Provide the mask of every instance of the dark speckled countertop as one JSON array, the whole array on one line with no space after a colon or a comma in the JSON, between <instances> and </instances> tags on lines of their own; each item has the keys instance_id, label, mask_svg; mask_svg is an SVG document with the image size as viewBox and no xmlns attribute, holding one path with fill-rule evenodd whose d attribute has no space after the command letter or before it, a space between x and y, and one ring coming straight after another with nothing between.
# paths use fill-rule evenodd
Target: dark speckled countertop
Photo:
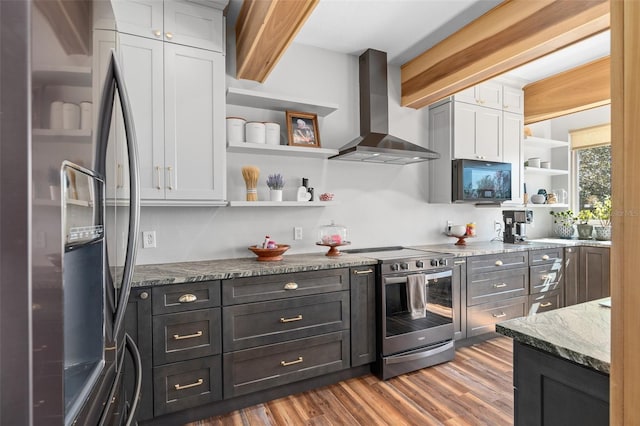
<instances>
[{"instance_id":1,"label":"dark speckled countertop","mask_svg":"<svg viewBox=\"0 0 640 426\"><path fill-rule=\"evenodd\" d=\"M318 270L370 265L378 264L377 260L350 254L343 254L337 257L328 257L323 254L301 254L299 255L285 255L281 261L271 262L259 262L254 258L243 258L187 262L143 265L136 266L133 279L133 287L160 285L224 279Z\"/></svg>"},{"instance_id":2,"label":"dark speckled countertop","mask_svg":"<svg viewBox=\"0 0 640 426\"><path fill-rule=\"evenodd\" d=\"M496 332L511 337L516 341L523 343L606 374L610 374L611 320L611 309L603 306L599 302L610 301L607 298L571 306L530 316L505 321L496 325Z\"/></svg>"},{"instance_id":3,"label":"dark speckled countertop","mask_svg":"<svg viewBox=\"0 0 640 426\"><path fill-rule=\"evenodd\" d=\"M440 244L409 246L412 248L422 250L453 254L457 257L463 257L511 252L572 246L582 246L611 247L611 241L582 240L564 239L542 239L532 240L526 243L513 244L505 243L498 241L475 241L472 239L467 239L467 245L457 246L453 243L449 244Z\"/></svg>"}]
</instances>

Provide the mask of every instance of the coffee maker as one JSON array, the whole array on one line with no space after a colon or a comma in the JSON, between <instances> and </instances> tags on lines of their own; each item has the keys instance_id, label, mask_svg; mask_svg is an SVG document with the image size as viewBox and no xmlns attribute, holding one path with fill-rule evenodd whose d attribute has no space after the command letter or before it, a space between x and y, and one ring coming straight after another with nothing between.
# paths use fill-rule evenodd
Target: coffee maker
<instances>
[{"instance_id":1,"label":"coffee maker","mask_svg":"<svg viewBox=\"0 0 640 426\"><path fill-rule=\"evenodd\" d=\"M503 243L524 243L526 240L526 225L532 223L533 217L533 210L504 210L502 213L505 226L504 230L503 239Z\"/></svg>"}]
</instances>

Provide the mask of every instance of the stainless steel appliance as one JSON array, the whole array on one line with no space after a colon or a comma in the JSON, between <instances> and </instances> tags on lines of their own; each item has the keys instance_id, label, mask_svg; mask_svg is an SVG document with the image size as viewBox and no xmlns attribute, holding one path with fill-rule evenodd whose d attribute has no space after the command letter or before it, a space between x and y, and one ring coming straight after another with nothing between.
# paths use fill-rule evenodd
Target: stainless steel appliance
<instances>
[{"instance_id":1,"label":"stainless steel appliance","mask_svg":"<svg viewBox=\"0 0 640 426\"><path fill-rule=\"evenodd\" d=\"M452 161L452 202L472 202L482 204L496 204L507 200L511 200L512 196L511 191L511 163L507 163L475 160L457 159Z\"/></svg>"},{"instance_id":2,"label":"stainless steel appliance","mask_svg":"<svg viewBox=\"0 0 640 426\"><path fill-rule=\"evenodd\" d=\"M533 210L504 210L502 213L505 226L503 238L503 242L508 243L526 243L526 232L527 224L531 223L533 219Z\"/></svg>"},{"instance_id":3,"label":"stainless steel appliance","mask_svg":"<svg viewBox=\"0 0 640 426\"><path fill-rule=\"evenodd\" d=\"M375 370L377 375L384 380L408 372L451 360L455 357L453 316L454 295L452 289L452 267L453 255L396 247L352 250L362 256L371 257L381 261L377 266L377 315L378 353ZM424 276L424 315L412 315L411 276Z\"/></svg>"},{"instance_id":4,"label":"stainless steel appliance","mask_svg":"<svg viewBox=\"0 0 640 426\"><path fill-rule=\"evenodd\" d=\"M120 424L133 422L140 386L140 359L134 343L125 333L124 320L135 258L139 211L136 142L124 81L114 53L103 46L116 47L115 25L110 1L51 1L9 0L0 2L0 193L0 233L3 239L0 254L0 392L3 396L0 412L0 424ZM127 389L123 375L125 362L132 364L133 386ZM98 40L93 23L98 20L108 25Z\"/></svg>"}]
</instances>

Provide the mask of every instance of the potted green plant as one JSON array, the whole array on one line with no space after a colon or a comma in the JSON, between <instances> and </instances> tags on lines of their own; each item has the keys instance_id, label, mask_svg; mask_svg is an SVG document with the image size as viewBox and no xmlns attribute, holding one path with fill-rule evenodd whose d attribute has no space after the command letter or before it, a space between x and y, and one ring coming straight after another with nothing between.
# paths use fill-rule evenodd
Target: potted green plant
<instances>
[{"instance_id":1,"label":"potted green plant","mask_svg":"<svg viewBox=\"0 0 640 426\"><path fill-rule=\"evenodd\" d=\"M551 210L550 213L554 218L554 231L555 235L559 237L568 239L573 237L574 231L574 226L578 220L572 210L565 210L556 212Z\"/></svg>"},{"instance_id":2,"label":"potted green plant","mask_svg":"<svg viewBox=\"0 0 640 426\"><path fill-rule=\"evenodd\" d=\"M611 200L609 196L607 196L604 201L599 201L599 200L594 203L594 214L596 218L599 222L599 226L595 226L595 239L604 241L611 240Z\"/></svg>"},{"instance_id":3,"label":"potted green plant","mask_svg":"<svg viewBox=\"0 0 640 426\"><path fill-rule=\"evenodd\" d=\"M285 182L283 177L279 174L268 175L266 183L270 190L270 201L282 201L282 190L284 186Z\"/></svg>"},{"instance_id":4,"label":"potted green plant","mask_svg":"<svg viewBox=\"0 0 640 426\"><path fill-rule=\"evenodd\" d=\"M592 239L593 230L593 226L588 223L594 216L591 210L585 209L579 211L577 218L578 222L577 224L578 238L582 240Z\"/></svg>"}]
</instances>

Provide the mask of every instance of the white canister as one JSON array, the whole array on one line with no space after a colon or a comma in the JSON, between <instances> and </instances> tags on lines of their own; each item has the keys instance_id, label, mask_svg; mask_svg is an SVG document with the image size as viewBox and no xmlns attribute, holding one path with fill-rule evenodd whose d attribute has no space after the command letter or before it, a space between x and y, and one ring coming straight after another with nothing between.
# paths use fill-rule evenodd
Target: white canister
<instances>
[{"instance_id":1,"label":"white canister","mask_svg":"<svg viewBox=\"0 0 640 426\"><path fill-rule=\"evenodd\" d=\"M265 134L266 144L271 145L280 145L280 126L278 123L270 122L265 123Z\"/></svg>"},{"instance_id":2,"label":"white canister","mask_svg":"<svg viewBox=\"0 0 640 426\"><path fill-rule=\"evenodd\" d=\"M255 143L264 144L266 136L265 131L265 124L261 122L247 122L245 127L246 131L246 141L250 143Z\"/></svg>"},{"instance_id":3,"label":"white canister","mask_svg":"<svg viewBox=\"0 0 640 426\"><path fill-rule=\"evenodd\" d=\"M541 159L537 157L533 157L528 159L528 166L531 167L539 168L540 167Z\"/></svg>"},{"instance_id":4,"label":"white canister","mask_svg":"<svg viewBox=\"0 0 640 426\"><path fill-rule=\"evenodd\" d=\"M50 129L63 129L63 101L53 101L50 106Z\"/></svg>"},{"instance_id":5,"label":"white canister","mask_svg":"<svg viewBox=\"0 0 640 426\"><path fill-rule=\"evenodd\" d=\"M78 105L71 103L64 103L63 108L63 112L62 116L63 120L63 129L68 130L76 130L80 128L80 108Z\"/></svg>"},{"instance_id":6,"label":"white canister","mask_svg":"<svg viewBox=\"0 0 640 426\"><path fill-rule=\"evenodd\" d=\"M92 127L92 102L80 102L80 128L83 130L90 130Z\"/></svg>"},{"instance_id":7,"label":"white canister","mask_svg":"<svg viewBox=\"0 0 640 426\"><path fill-rule=\"evenodd\" d=\"M245 126L246 120L242 118L238 117L227 117L226 121L227 143L241 143L245 141Z\"/></svg>"}]
</instances>

